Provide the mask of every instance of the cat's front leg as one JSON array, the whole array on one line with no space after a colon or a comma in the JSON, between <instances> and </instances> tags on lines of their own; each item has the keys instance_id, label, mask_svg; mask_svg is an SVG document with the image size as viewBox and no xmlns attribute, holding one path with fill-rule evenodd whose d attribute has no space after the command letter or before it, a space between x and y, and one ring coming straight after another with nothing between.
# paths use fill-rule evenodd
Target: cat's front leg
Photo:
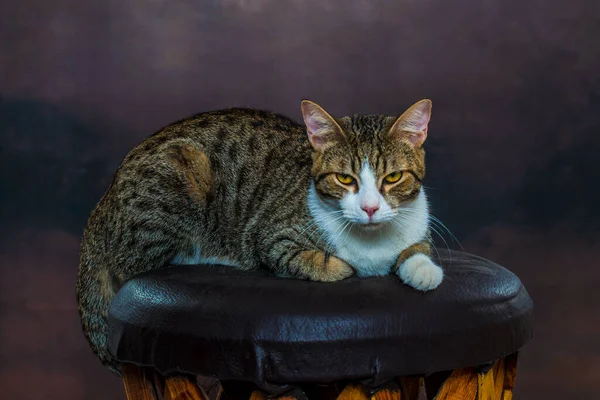
<instances>
[{"instance_id":1,"label":"cat's front leg","mask_svg":"<svg viewBox=\"0 0 600 400\"><path fill-rule=\"evenodd\" d=\"M437 288L443 280L444 274L442 268L436 265L430 258L431 247L428 242L424 241L415 244L404 250L398 258L395 268L396 273L404 283L418 290L425 291L431 290Z\"/></svg>"},{"instance_id":2,"label":"cat's front leg","mask_svg":"<svg viewBox=\"0 0 600 400\"><path fill-rule=\"evenodd\" d=\"M307 278L313 281L331 282L346 279L355 273L354 269L347 263L339 258L319 250L304 250L299 253L290 263L289 267L291 271L295 271L298 276Z\"/></svg>"},{"instance_id":3,"label":"cat's front leg","mask_svg":"<svg viewBox=\"0 0 600 400\"><path fill-rule=\"evenodd\" d=\"M349 277L355 273L354 269L347 263L339 258L317 249L309 250L304 246L286 237L282 237L274 240L268 252L268 258L267 262L275 273L281 276L290 276L314 281L329 282L342 280Z\"/></svg>"}]
</instances>

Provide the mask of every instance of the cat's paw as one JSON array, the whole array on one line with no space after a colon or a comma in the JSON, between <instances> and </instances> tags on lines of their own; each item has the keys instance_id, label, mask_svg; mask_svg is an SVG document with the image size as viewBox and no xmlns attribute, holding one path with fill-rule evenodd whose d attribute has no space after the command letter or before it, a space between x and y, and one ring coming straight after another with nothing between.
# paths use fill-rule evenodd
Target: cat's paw
<instances>
[{"instance_id":1,"label":"cat's paw","mask_svg":"<svg viewBox=\"0 0 600 400\"><path fill-rule=\"evenodd\" d=\"M332 256L327 259L327 260L324 268L315 269L314 274L310 278L311 280L325 282L332 282L342 280L352 276L355 272L353 268L349 264L342 260L336 257Z\"/></svg>"},{"instance_id":2,"label":"cat's paw","mask_svg":"<svg viewBox=\"0 0 600 400\"><path fill-rule=\"evenodd\" d=\"M346 262L334 256L326 255L323 251L317 250L307 250L299 253L293 261L291 267L292 275L313 281L328 282L332 282L342 280L352 276L355 272L353 268Z\"/></svg>"},{"instance_id":3,"label":"cat's paw","mask_svg":"<svg viewBox=\"0 0 600 400\"><path fill-rule=\"evenodd\" d=\"M407 259L400 267L397 272L398 275L404 283L418 290L425 291L431 290L437 288L443 280L443 271L439 266L435 265L429 257L423 254L415 254Z\"/></svg>"}]
</instances>

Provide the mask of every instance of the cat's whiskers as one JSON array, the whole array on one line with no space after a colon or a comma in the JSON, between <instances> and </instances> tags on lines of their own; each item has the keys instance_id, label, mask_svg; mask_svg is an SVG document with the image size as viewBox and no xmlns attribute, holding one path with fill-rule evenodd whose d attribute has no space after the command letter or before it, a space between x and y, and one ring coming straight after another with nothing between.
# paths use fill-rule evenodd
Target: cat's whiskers
<instances>
[{"instance_id":1,"label":"cat's whiskers","mask_svg":"<svg viewBox=\"0 0 600 400\"><path fill-rule=\"evenodd\" d=\"M430 223L430 227L434 226L448 233L450 236L462 249L463 247L462 245L456 237L446 226L440 219L433 215L434 214L428 213L428 219ZM419 212L409 208L397 208L396 210L400 213L412 213L414 214ZM435 232L440 236L441 239L445 241L441 234L439 232Z\"/></svg>"},{"instance_id":2,"label":"cat's whiskers","mask_svg":"<svg viewBox=\"0 0 600 400\"><path fill-rule=\"evenodd\" d=\"M318 245L320 238L314 241L312 239L315 234L316 233L320 231L320 227L316 224L312 224L314 225L309 229L311 230L306 230L301 237L300 234L298 237L303 239L302 242L304 248L308 250L313 249L313 247L318 247Z\"/></svg>"},{"instance_id":3,"label":"cat's whiskers","mask_svg":"<svg viewBox=\"0 0 600 400\"><path fill-rule=\"evenodd\" d=\"M301 232L297 232L298 236L301 237L310 229L315 227L317 222L315 219L311 219L311 220L304 224L299 226L298 228L303 230L299 231Z\"/></svg>"},{"instance_id":4,"label":"cat's whiskers","mask_svg":"<svg viewBox=\"0 0 600 400\"><path fill-rule=\"evenodd\" d=\"M408 228L408 225L405 225L403 220L396 219L392 221L398 229L404 230ZM430 243L437 255L438 259L440 259L439 251L438 250L434 243ZM413 222L416 220L414 219L412 220L411 221L409 217L407 220L409 220L406 222Z\"/></svg>"},{"instance_id":5,"label":"cat's whiskers","mask_svg":"<svg viewBox=\"0 0 600 400\"><path fill-rule=\"evenodd\" d=\"M419 218L419 216L415 216L415 214L413 214L407 213L403 215L399 215L400 218L396 218L394 221L397 223L400 223L403 228L407 228L404 224L405 220L407 222L419 222L423 219ZM429 225L429 228L433 230L436 234L440 235L439 231L436 230L434 226ZM445 243L447 244L444 239L440 236Z\"/></svg>"},{"instance_id":6,"label":"cat's whiskers","mask_svg":"<svg viewBox=\"0 0 600 400\"><path fill-rule=\"evenodd\" d=\"M351 223L351 222L347 220L347 221L342 224L336 231L333 236L334 236L331 241L332 242L336 242L339 237L341 237L345 230Z\"/></svg>"},{"instance_id":7,"label":"cat's whiskers","mask_svg":"<svg viewBox=\"0 0 600 400\"><path fill-rule=\"evenodd\" d=\"M455 242L464 250L463 246L453 233L452 233L440 219L436 217L432 214L429 214L432 223L434 223L441 228L448 232L448 233Z\"/></svg>"},{"instance_id":8,"label":"cat's whiskers","mask_svg":"<svg viewBox=\"0 0 600 400\"><path fill-rule=\"evenodd\" d=\"M311 219L305 223L298 226L294 229L296 231L297 237L305 240L300 240L296 243L306 250L314 250L314 247L319 243L312 243L310 239L311 239L315 232L319 230L316 219ZM338 214L343 210L333 210L335 211L328 212L327 215L333 215ZM307 238L306 236L309 232L310 234ZM314 246L310 246L311 243Z\"/></svg>"},{"instance_id":9,"label":"cat's whiskers","mask_svg":"<svg viewBox=\"0 0 600 400\"><path fill-rule=\"evenodd\" d=\"M392 210L384 212L380 212L378 216L382 223L388 222L398 215L396 211Z\"/></svg>"},{"instance_id":10,"label":"cat's whiskers","mask_svg":"<svg viewBox=\"0 0 600 400\"><path fill-rule=\"evenodd\" d=\"M297 234L301 236L309 229L316 224L317 224L317 220L313 218L314 219L309 220L306 224L300 225L300 228L305 227L302 231ZM326 213L325 216L330 216L344 212L344 210L335 210Z\"/></svg>"},{"instance_id":11,"label":"cat's whiskers","mask_svg":"<svg viewBox=\"0 0 600 400\"><path fill-rule=\"evenodd\" d=\"M448 251L450 250L448 243L440 232L435 227L442 229L437 225L436 225L434 220L428 217L428 221L430 222L429 226L430 230L437 234L444 243ZM407 212L403 216L406 220L414 221L418 220L414 217L414 210L406 209L401 210ZM433 242L431 243L438 256L438 260L440 257L437 248ZM450 257L452 257L451 254L450 252ZM431 214L428 215L431 216ZM449 259L452 260L452 258Z\"/></svg>"},{"instance_id":12,"label":"cat's whiskers","mask_svg":"<svg viewBox=\"0 0 600 400\"><path fill-rule=\"evenodd\" d=\"M315 245L319 246L318 245L325 234L329 234L328 233L326 229L322 229L318 224L315 224L315 228L311 233L307 239L307 242L311 240L313 235L320 230L322 231L321 234L316 241ZM329 222L336 222L340 220L345 218L344 215L338 215ZM338 210L338 211L334 211L327 214L328 215L334 214L334 215L339 213L339 211L343 211L344 210ZM328 242L326 239L326 246Z\"/></svg>"},{"instance_id":13,"label":"cat's whiskers","mask_svg":"<svg viewBox=\"0 0 600 400\"><path fill-rule=\"evenodd\" d=\"M332 254L334 253L330 250L334 250L333 248L333 244L337 241L336 239L342 235L348 226L350 228L347 235L349 235L350 231L352 228L352 222L347 220L342 226L341 224L341 232L339 228L338 228L332 238L326 243L326 247L325 252Z\"/></svg>"},{"instance_id":14,"label":"cat's whiskers","mask_svg":"<svg viewBox=\"0 0 600 400\"><path fill-rule=\"evenodd\" d=\"M345 242L347 241L350 234L354 225L354 224L351 223L349 221L347 224L348 230L346 234L346 238L345 236L344 241ZM345 226L344 230L347 228ZM342 235L343 233L344 231L342 231Z\"/></svg>"},{"instance_id":15,"label":"cat's whiskers","mask_svg":"<svg viewBox=\"0 0 600 400\"><path fill-rule=\"evenodd\" d=\"M339 228L339 226L337 230L336 228L336 233L334 233L334 235L329 234L326 229L323 229L323 231L319 237L317 243L320 243L321 240L324 235L326 235L325 239L326 241L326 247L327 247L332 243L334 243L334 240L337 235L337 231ZM346 219L346 224L348 222L347 218L343 215L339 216L330 222L336 222L340 220L341 219Z\"/></svg>"}]
</instances>

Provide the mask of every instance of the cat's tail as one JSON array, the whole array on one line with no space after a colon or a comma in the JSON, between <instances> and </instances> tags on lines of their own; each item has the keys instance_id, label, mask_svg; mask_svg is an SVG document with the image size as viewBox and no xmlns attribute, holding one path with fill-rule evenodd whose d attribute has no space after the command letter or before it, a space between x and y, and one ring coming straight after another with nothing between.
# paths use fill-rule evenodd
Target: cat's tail
<instances>
[{"instance_id":1,"label":"cat's tail","mask_svg":"<svg viewBox=\"0 0 600 400\"><path fill-rule=\"evenodd\" d=\"M114 293L109 276L108 269L91 268L88 262L82 257L80 265L76 289L77 293L78 308L84 333L93 351L104 365L109 368L112 372L120 376L122 372L120 364L108 351L108 327L107 322L108 312Z\"/></svg>"}]
</instances>

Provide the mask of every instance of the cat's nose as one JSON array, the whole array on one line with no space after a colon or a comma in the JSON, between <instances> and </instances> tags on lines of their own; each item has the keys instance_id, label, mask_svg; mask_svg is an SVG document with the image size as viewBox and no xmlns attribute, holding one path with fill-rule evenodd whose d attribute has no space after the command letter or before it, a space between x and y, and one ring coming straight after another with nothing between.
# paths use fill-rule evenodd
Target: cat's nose
<instances>
[{"instance_id":1,"label":"cat's nose","mask_svg":"<svg viewBox=\"0 0 600 400\"><path fill-rule=\"evenodd\" d=\"M370 218L372 217L379 208L379 205L374 205L376 206L363 206L361 207L363 211L365 211L369 217Z\"/></svg>"}]
</instances>

